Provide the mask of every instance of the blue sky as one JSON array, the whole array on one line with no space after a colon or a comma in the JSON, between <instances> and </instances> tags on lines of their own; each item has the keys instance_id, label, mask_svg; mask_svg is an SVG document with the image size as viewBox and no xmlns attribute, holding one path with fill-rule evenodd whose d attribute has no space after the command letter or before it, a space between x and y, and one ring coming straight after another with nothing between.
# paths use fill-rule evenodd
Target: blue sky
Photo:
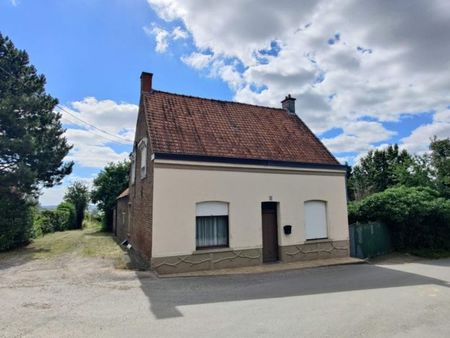
<instances>
[{"instance_id":1,"label":"blue sky","mask_svg":"<svg viewBox=\"0 0 450 338\"><path fill-rule=\"evenodd\" d=\"M321 1L240 1L234 0L210 2L167 0L66 0L62 1L0 0L0 31L11 38L17 47L28 51L32 64L47 77L47 89L72 116L63 112L68 138L75 146L69 157L76 162L73 174L63 185L44 191L41 204L58 204L67 184L76 179L82 179L89 183L105 163L126 157L131 148L128 142L117 143L107 140L110 136L74 120L73 115L124 139L132 139L139 96L139 76L142 71L154 72L154 88L172 92L273 106L279 106L282 98L289 93L297 98L297 112L340 160L352 163L369 150L396 142L412 152L424 152L430 136L448 137L450 133L449 98L450 81L444 70L450 69L450 40L450 7L446 1L429 1L425 9L421 1L413 1L406 9L401 1L362 6L358 1L328 1L324 7ZM354 13L359 13L352 21L346 19Z\"/></svg>"}]
</instances>

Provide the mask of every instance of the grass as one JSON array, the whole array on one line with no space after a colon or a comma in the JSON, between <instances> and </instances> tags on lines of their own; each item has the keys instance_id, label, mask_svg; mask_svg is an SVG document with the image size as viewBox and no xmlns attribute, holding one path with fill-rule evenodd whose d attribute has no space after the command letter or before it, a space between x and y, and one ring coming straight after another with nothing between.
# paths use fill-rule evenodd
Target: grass
<instances>
[{"instance_id":1,"label":"grass","mask_svg":"<svg viewBox=\"0 0 450 338\"><path fill-rule=\"evenodd\" d=\"M66 255L71 255L77 257L91 257L108 259L112 260L115 268L127 268L127 263L126 254L114 239L111 233L102 232L100 223L93 221L86 221L82 230L71 230L47 234L42 237L36 239L31 243L25 247L0 254L0 260L7 259L15 259L20 261L42 259L54 259Z\"/></svg>"}]
</instances>

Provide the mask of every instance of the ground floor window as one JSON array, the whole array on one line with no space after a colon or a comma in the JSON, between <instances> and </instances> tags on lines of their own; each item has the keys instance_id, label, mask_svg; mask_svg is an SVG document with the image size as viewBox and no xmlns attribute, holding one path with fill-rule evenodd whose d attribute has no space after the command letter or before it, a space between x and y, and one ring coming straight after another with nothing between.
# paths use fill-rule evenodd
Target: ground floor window
<instances>
[{"instance_id":1,"label":"ground floor window","mask_svg":"<svg viewBox=\"0 0 450 338\"><path fill-rule=\"evenodd\" d=\"M197 217L196 224L196 244L197 248L224 247L228 246L228 216L204 216L200 217Z\"/></svg>"},{"instance_id":2,"label":"ground floor window","mask_svg":"<svg viewBox=\"0 0 450 338\"><path fill-rule=\"evenodd\" d=\"M229 244L228 240L229 236L228 231L228 203L220 202L203 202L197 204L196 225L196 248L201 249L219 247L227 247Z\"/></svg>"},{"instance_id":3,"label":"ground floor window","mask_svg":"<svg viewBox=\"0 0 450 338\"><path fill-rule=\"evenodd\" d=\"M327 206L325 201L308 201L304 203L305 221L305 234L306 240L323 239L328 238L327 227Z\"/></svg>"}]
</instances>

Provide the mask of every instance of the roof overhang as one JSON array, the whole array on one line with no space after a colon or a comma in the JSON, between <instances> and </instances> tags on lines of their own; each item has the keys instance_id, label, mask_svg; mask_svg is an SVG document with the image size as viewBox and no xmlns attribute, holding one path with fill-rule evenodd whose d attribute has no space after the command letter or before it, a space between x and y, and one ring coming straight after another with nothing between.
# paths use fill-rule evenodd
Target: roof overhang
<instances>
[{"instance_id":1,"label":"roof overhang","mask_svg":"<svg viewBox=\"0 0 450 338\"><path fill-rule=\"evenodd\" d=\"M240 158L209 156L185 154L163 153L154 153L152 158L156 160L166 160L173 161L194 162L212 163L234 165L242 165L266 167L295 168L299 169L322 170L328 170L346 172L346 166L339 164L330 164L316 163L298 162L274 160L258 159Z\"/></svg>"}]
</instances>

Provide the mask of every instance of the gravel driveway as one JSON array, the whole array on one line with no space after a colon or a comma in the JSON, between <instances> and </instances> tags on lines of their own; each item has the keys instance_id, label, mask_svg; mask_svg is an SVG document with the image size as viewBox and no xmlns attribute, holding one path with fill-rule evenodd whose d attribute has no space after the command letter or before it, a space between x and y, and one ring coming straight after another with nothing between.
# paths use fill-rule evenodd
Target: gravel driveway
<instances>
[{"instance_id":1,"label":"gravel driveway","mask_svg":"<svg viewBox=\"0 0 450 338\"><path fill-rule=\"evenodd\" d=\"M386 336L407 337L449 337L450 331L450 259L432 261L420 260L411 262L391 261L369 264L341 266L249 275L159 279L149 272L144 272L115 269L111 260L94 257L81 257L69 254L64 254L57 257L25 260L6 258L0 259L0 289L1 295L0 336L16 337L143 337L297 337L301 336L322 337Z\"/></svg>"}]
</instances>

